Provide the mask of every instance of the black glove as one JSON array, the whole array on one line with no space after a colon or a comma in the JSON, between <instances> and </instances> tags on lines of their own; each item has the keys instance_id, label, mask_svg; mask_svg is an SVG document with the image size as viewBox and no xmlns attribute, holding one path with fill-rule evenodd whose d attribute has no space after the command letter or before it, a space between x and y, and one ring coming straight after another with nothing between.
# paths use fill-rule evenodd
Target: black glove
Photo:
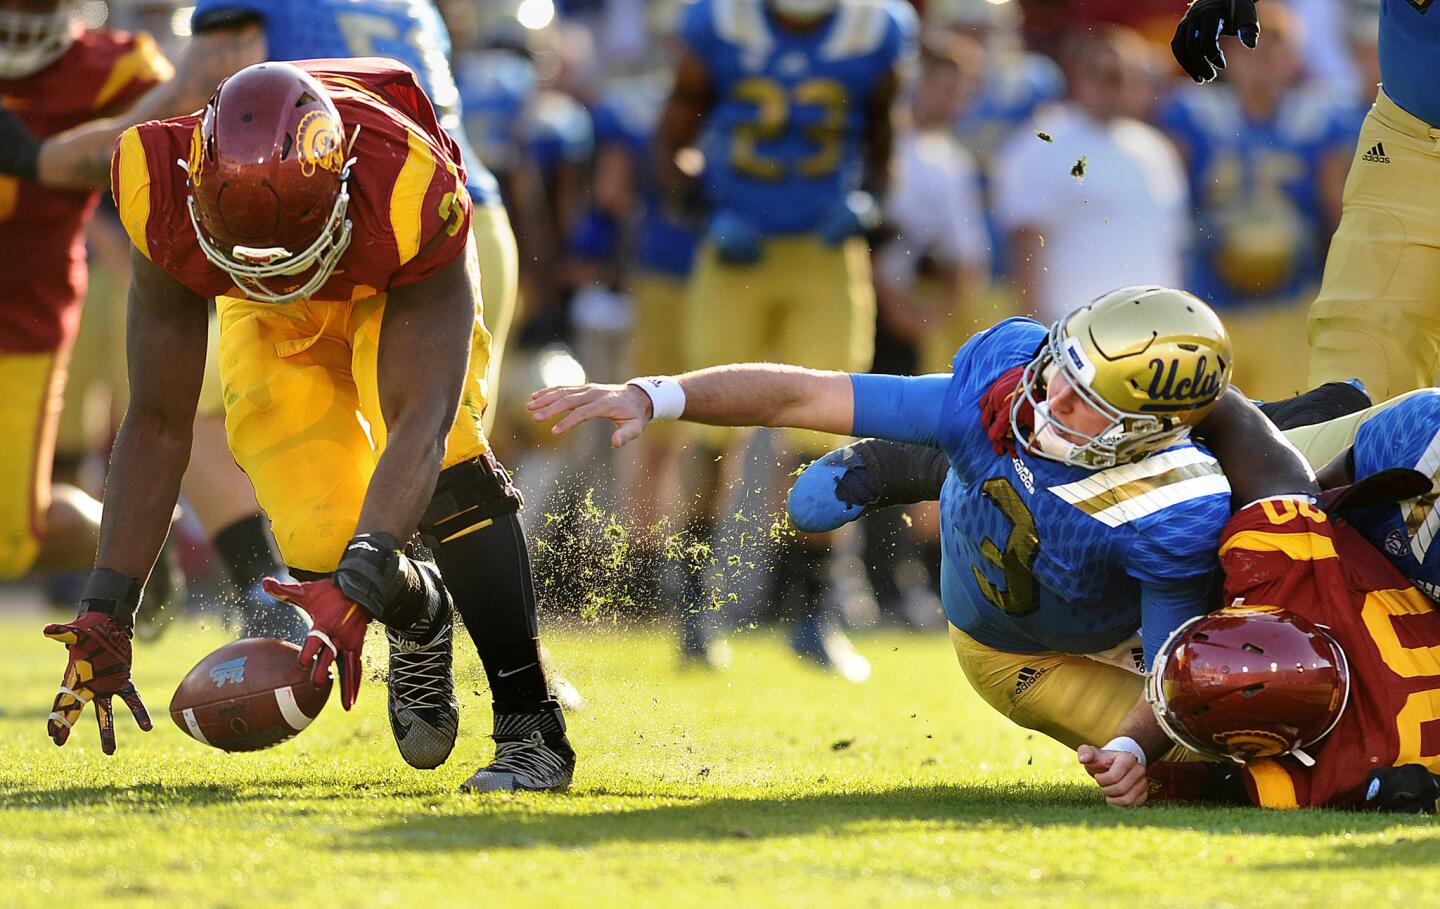
<instances>
[{"instance_id":1,"label":"black glove","mask_svg":"<svg viewBox=\"0 0 1440 909\"><path fill-rule=\"evenodd\" d=\"M1425 766L1418 764L1408 764L1403 766L1372 770L1366 777L1365 807L1383 812L1435 814L1437 809L1437 801L1440 797L1440 778L1430 772Z\"/></svg>"},{"instance_id":2,"label":"black glove","mask_svg":"<svg viewBox=\"0 0 1440 909\"><path fill-rule=\"evenodd\" d=\"M1253 49L1256 45L1260 29L1255 0L1194 0L1179 24L1171 44L1173 54L1178 63L1196 83L1211 81L1226 64L1219 42L1221 36L1238 37L1243 45Z\"/></svg>"},{"instance_id":3,"label":"black glove","mask_svg":"<svg viewBox=\"0 0 1440 909\"><path fill-rule=\"evenodd\" d=\"M0 173L32 181L36 178L41 141L28 130L13 111L0 106Z\"/></svg>"}]
</instances>

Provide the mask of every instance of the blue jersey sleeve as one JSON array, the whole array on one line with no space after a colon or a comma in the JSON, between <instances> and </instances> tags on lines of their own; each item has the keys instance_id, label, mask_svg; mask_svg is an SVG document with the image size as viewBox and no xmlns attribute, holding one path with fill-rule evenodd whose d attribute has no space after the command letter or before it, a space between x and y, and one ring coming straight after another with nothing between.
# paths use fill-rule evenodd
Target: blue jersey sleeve
<instances>
[{"instance_id":1,"label":"blue jersey sleeve","mask_svg":"<svg viewBox=\"0 0 1440 909\"><path fill-rule=\"evenodd\" d=\"M1209 611L1210 585L1213 575L1207 574L1192 578L1148 581L1141 584L1141 636L1147 670L1152 667L1158 651L1172 632L1186 621Z\"/></svg>"},{"instance_id":2,"label":"blue jersey sleeve","mask_svg":"<svg viewBox=\"0 0 1440 909\"><path fill-rule=\"evenodd\" d=\"M678 33L686 49L702 59L706 59L713 50L718 38L713 27L713 0L695 0L686 4L681 16Z\"/></svg>"},{"instance_id":3,"label":"blue jersey sleeve","mask_svg":"<svg viewBox=\"0 0 1440 909\"><path fill-rule=\"evenodd\" d=\"M854 417L852 433L857 436L871 436L896 441L936 446L948 391L952 380L950 375L905 376L852 374L851 379L854 396Z\"/></svg>"},{"instance_id":4,"label":"blue jersey sleeve","mask_svg":"<svg viewBox=\"0 0 1440 909\"><path fill-rule=\"evenodd\" d=\"M898 0L887 0L886 9L892 19L882 49L884 56L899 65L908 65L913 62L918 52L917 40L919 24L915 10L909 3Z\"/></svg>"}]
</instances>

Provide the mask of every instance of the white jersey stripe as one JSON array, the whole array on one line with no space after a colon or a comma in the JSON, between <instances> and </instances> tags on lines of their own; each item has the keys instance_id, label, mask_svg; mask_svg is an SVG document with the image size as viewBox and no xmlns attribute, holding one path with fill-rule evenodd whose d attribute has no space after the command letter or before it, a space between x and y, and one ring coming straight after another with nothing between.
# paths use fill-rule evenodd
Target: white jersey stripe
<instances>
[{"instance_id":1,"label":"white jersey stripe","mask_svg":"<svg viewBox=\"0 0 1440 909\"><path fill-rule=\"evenodd\" d=\"M1205 496L1230 493L1229 483L1223 475L1207 475L1183 480L1121 502L1094 514L1093 517L1112 528L1156 513L1170 506Z\"/></svg>"},{"instance_id":2,"label":"white jersey stripe","mask_svg":"<svg viewBox=\"0 0 1440 909\"><path fill-rule=\"evenodd\" d=\"M1069 503L1074 504L1102 495L1120 486L1159 475L1180 467L1202 464L1216 464L1212 457L1194 446L1187 446L1147 457L1136 463L1105 469L1073 482L1050 488L1050 491Z\"/></svg>"}]
</instances>

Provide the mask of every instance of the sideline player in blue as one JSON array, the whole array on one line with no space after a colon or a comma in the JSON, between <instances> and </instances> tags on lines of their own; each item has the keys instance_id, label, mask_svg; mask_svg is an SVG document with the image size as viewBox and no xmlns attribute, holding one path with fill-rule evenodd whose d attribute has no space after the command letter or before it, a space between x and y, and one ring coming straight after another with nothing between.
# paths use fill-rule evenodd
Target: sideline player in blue
<instances>
[{"instance_id":1,"label":"sideline player in blue","mask_svg":"<svg viewBox=\"0 0 1440 909\"><path fill-rule=\"evenodd\" d=\"M1209 609L1219 530L1230 516L1230 488L1216 460L1186 437L1226 393L1231 369L1229 343L1222 323L1201 300L1181 291L1156 287L1124 287L1074 311L1049 329L1029 319L1009 319L969 340L955 355L952 374L906 377L826 372L771 365L726 366L671 377L645 377L621 386L574 386L537 391L530 406L538 421L563 416L553 431L560 434L587 420L607 418L617 425L611 444L625 445L651 421L680 418L709 424L787 426L892 439L941 449L950 467L942 495L942 597L962 669L983 698L1008 718L1071 746L1110 740L1132 709L1147 715L1131 641L1140 629L1146 666L1172 629ZM1003 453L989 432L997 421L1012 429L1020 444Z\"/></svg>"},{"instance_id":2,"label":"sideline player in blue","mask_svg":"<svg viewBox=\"0 0 1440 909\"><path fill-rule=\"evenodd\" d=\"M54 186L107 184L114 139L129 125L200 109L220 81L239 69L263 61L378 55L398 60L413 69L433 102L440 122L461 147L469 177L467 188L474 202L473 233L480 268L485 321L492 333L489 375L491 401L502 338L513 308L518 266L514 237L495 180L470 150L462 131L458 92L448 64L449 37L437 9L427 0L200 0L192 19L192 37L171 81L151 90L124 117L93 123L47 141L40 149L40 180ZM494 701L496 760L479 770L461 787L469 790L565 788L574 757L563 759L531 733L563 736L564 724L540 655L536 606L526 541L517 516L509 512L466 537L467 543L437 547L436 558L486 671ZM415 767L435 767L446 759L458 733L458 706L453 695L451 626L448 622L433 640L418 648L391 634L389 707L392 731L403 757ZM514 493L502 468L471 469L468 461L461 472L439 478L436 500L446 496L458 507L488 506Z\"/></svg>"},{"instance_id":3,"label":"sideline player in blue","mask_svg":"<svg viewBox=\"0 0 1440 909\"><path fill-rule=\"evenodd\" d=\"M1330 246L1321 289L1309 312L1310 386L1359 377L1377 401L1435 383L1440 364L1440 221L1434 218L1436 198L1424 188L1435 186L1440 169L1433 136L1440 125L1440 19L1431 8L1433 0L1381 0L1379 52L1381 88L1362 129L1345 188L1342 218ZM1225 65L1220 36L1238 36L1245 46L1254 48L1261 35L1255 0L1195 0L1180 21L1171 47L1178 62L1197 83L1209 82Z\"/></svg>"},{"instance_id":4,"label":"sideline player in blue","mask_svg":"<svg viewBox=\"0 0 1440 909\"><path fill-rule=\"evenodd\" d=\"M1177 90L1160 112L1158 125L1175 141L1186 161L1198 232L1188 254L1186 288L1215 307L1225 321L1236 351L1236 384L1252 398L1274 400L1294 395L1306 387L1308 367L1303 358L1269 356L1269 352L1284 346L1302 350L1306 344L1306 310L1320 282L1329 237L1339 216L1338 199L1354 136L1338 161L1334 139L1338 106L1332 93L1297 84L1300 64L1299 22L1284 8L1269 13L1265 41L1252 53L1232 59L1225 82L1217 86L1191 86ZM1332 197L1337 207L1330 212L1325 205Z\"/></svg>"},{"instance_id":5,"label":"sideline player in blue","mask_svg":"<svg viewBox=\"0 0 1440 909\"><path fill-rule=\"evenodd\" d=\"M709 211L685 301L684 356L688 366L767 360L862 372L873 359L875 304L865 228L879 217L878 199L887 187L893 132L891 116L905 67L913 56L917 26L914 10L901 0L697 0L683 11L680 33L684 49L657 137L659 176L671 198ZM811 541L790 546L783 573L807 601L790 640L797 652L857 680L869 674L832 622L822 621L818 609L828 551ZM708 543L719 505L717 452L733 445L734 433L708 433L694 462L703 475L689 485L705 497L697 506L698 535ZM791 450L818 456L831 441L811 434L789 434ZM684 607L693 614L702 608L702 591L692 590ZM695 656L708 656L704 640L695 642ZM686 163L703 160L703 173Z\"/></svg>"}]
</instances>

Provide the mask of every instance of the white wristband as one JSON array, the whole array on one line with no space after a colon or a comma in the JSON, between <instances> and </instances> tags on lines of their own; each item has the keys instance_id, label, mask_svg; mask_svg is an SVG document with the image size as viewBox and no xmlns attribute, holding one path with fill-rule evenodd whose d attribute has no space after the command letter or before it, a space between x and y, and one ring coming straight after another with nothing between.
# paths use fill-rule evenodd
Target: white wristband
<instances>
[{"instance_id":1,"label":"white wristband","mask_svg":"<svg viewBox=\"0 0 1440 909\"><path fill-rule=\"evenodd\" d=\"M1120 736L1113 739L1101 748L1102 750L1128 752L1137 758L1141 767L1146 767L1148 763L1146 756L1142 748L1134 739L1127 736Z\"/></svg>"},{"instance_id":2,"label":"white wristband","mask_svg":"<svg viewBox=\"0 0 1440 909\"><path fill-rule=\"evenodd\" d=\"M678 420L683 414L686 402L685 394L679 382L669 376L650 376L631 379L626 384L640 389L651 401L654 421L669 421Z\"/></svg>"}]
</instances>

